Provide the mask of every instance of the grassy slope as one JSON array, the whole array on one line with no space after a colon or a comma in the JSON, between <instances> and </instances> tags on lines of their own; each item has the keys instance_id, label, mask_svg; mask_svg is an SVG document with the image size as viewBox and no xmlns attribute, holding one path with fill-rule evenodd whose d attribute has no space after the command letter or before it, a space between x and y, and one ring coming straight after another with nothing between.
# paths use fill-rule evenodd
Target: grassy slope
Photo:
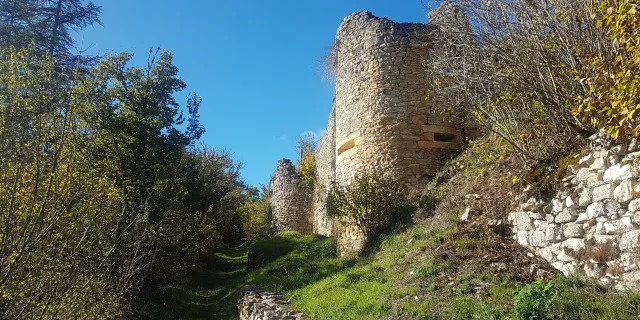
<instances>
[{"instance_id":1,"label":"grassy slope","mask_svg":"<svg viewBox=\"0 0 640 320\"><path fill-rule=\"evenodd\" d=\"M534 265L547 270L547 277L560 292L553 305L551 319L638 319L640 312L640 295L633 293L614 293L588 282L556 276L544 262L528 256L525 249L518 246L506 235L487 227L487 220L501 218L508 209L510 199L522 190L514 182L529 179L526 172L518 172L518 162L502 158L502 153L488 144L478 144L452 161L448 176L438 177L423 207L428 214L416 214L414 223L382 238L375 252L356 260L336 258L332 239L303 236L294 232L286 232L272 239L254 243L249 247L247 242L217 253L215 261L207 266L193 267L180 285L163 287L150 298L142 301L136 314L138 319L236 319L236 300L243 285L261 286L293 298L293 307L312 319L512 319L514 297L518 289L535 280L537 275L530 267ZM457 221L463 207L464 194L481 191L483 198L474 202L481 212L464 224ZM245 270L248 249L251 267Z\"/></svg>"}]
</instances>

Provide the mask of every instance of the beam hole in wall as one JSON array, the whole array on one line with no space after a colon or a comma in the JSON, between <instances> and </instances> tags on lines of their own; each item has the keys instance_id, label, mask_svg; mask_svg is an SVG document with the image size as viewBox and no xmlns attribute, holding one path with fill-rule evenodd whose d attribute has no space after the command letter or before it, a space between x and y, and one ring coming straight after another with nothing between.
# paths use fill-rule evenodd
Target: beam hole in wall
<instances>
[{"instance_id":1,"label":"beam hole in wall","mask_svg":"<svg viewBox=\"0 0 640 320\"><path fill-rule=\"evenodd\" d=\"M346 151L355 147L355 139L351 139L343 144L338 150L338 156L345 152Z\"/></svg>"},{"instance_id":2,"label":"beam hole in wall","mask_svg":"<svg viewBox=\"0 0 640 320\"><path fill-rule=\"evenodd\" d=\"M458 137L458 135L451 134L447 133L436 133L438 132L434 133L434 141L447 142L456 142Z\"/></svg>"}]
</instances>

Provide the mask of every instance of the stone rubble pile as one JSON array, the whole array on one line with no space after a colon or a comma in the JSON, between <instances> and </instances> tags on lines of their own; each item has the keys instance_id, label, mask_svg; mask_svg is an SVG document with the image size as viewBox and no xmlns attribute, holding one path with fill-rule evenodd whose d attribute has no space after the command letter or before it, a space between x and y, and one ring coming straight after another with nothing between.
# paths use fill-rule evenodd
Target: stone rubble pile
<instances>
[{"instance_id":1,"label":"stone rubble pile","mask_svg":"<svg viewBox=\"0 0 640 320\"><path fill-rule=\"evenodd\" d=\"M590 152L578 160L578 164L568 167L571 174L562 180L563 185L549 202L531 198L519 206L519 210L510 213L508 220L512 227L514 238L522 245L528 247L566 275L578 274L597 279L602 285L614 285L617 289L636 288L640 277L640 188L638 181L640 176L640 146L636 140L626 144L614 145L600 134L591 137Z\"/></svg>"},{"instance_id":2,"label":"stone rubble pile","mask_svg":"<svg viewBox=\"0 0 640 320\"><path fill-rule=\"evenodd\" d=\"M282 296L274 293L265 291L261 289L253 288L251 289L246 289L244 294L238 301L238 309L240 316L240 320L298 320L302 319L303 313L298 313L289 309L289 301Z\"/></svg>"}]
</instances>

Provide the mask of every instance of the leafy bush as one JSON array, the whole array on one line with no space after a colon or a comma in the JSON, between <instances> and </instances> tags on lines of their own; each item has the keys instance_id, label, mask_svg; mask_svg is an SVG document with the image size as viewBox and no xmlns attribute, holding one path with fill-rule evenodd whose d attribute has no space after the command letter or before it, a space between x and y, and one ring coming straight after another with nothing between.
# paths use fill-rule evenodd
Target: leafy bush
<instances>
[{"instance_id":1,"label":"leafy bush","mask_svg":"<svg viewBox=\"0 0 640 320\"><path fill-rule=\"evenodd\" d=\"M317 145L314 134L310 133L306 133L298 137L296 149L300 159L297 163L297 171L308 188L314 188L316 179L316 167L315 150Z\"/></svg>"},{"instance_id":2,"label":"leafy bush","mask_svg":"<svg viewBox=\"0 0 640 320\"><path fill-rule=\"evenodd\" d=\"M572 113L576 99L587 92L574 78L584 74L585 57L593 55L610 56L606 43L591 17L593 13L592 1L558 0L499 0L493 1L451 0L458 12L465 12L471 23L449 28L442 28L437 35L428 68L433 89L431 100L448 104L456 112L469 112L486 129L493 132L512 145L524 159L544 161L553 158L575 143L575 133L586 128Z\"/></svg>"},{"instance_id":3,"label":"leafy bush","mask_svg":"<svg viewBox=\"0 0 640 320\"><path fill-rule=\"evenodd\" d=\"M374 239L384 228L388 227L393 218L397 216L407 205L406 199L397 181L388 175L380 171L375 170L371 172L363 172L356 175L352 184L346 186L333 185L329 192L327 200L327 213L331 216L338 217L349 223L354 223L369 240Z\"/></svg>"},{"instance_id":4,"label":"leafy bush","mask_svg":"<svg viewBox=\"0 0 640 320\"><path fill-rule=\"evenodd\" d=\"M525 320L538 320L550 318L553 305L559 294L559 290L557 286L551 282L545 282L541 279L539 279L535 282L521 288L514 294L514 303L513 314L515 318Z\"/></svg>"},{"instance_id":5,"label":"leafy bush","mask_svg":"<svg viewBox=\"0 0 640 320\"><path fill-rule=\"evenodd\" d=\"M600 9L603 14L596 24L600 27L604 28L611 41L610 47L615 50L616 59L604 59L599 56L592 57L590 66L593 70L593 76L579 79L589 87L589 93L575 112L598 127L604 127L613 138L632 135L640 136L640 123L638 115L640 108L640 80L638 76L640 72L640 0L607 0L602 2Z\"/></svg>"}]
</instances>

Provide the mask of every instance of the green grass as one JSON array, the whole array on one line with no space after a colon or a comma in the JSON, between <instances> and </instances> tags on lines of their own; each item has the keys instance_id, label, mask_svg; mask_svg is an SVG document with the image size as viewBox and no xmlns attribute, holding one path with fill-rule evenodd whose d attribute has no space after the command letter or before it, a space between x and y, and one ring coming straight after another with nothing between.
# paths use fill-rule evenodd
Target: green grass
<instances>
[{"instance_id":1,"label":"green grass","mask_svg":"<svg viewBox=\"0 0 640 320\"><path fill-rule=\"evenodd\" d=\"M357 260L336 258L332 239L304 236L294 232L286 232L272 239L255 243L243 242L216 253L216 259L209 264L191 267L182 284L160 288L151 296L139 301L133 319L237 319L236 302L244 285L260 286L293 298L292 308L305 313L307 319L377 319L389 316L398 316L404 319L513 319L513 300L518 288L524 286L508 274L460 272L445 259L428 251L447 241L449 230L434 230L416 225L396 234L383 237L377 252ZM640 293L605 293L592 283L570 278L559 277L551 281L560 292L552 307L553 319L637 319L640 314ZM252 268L246 269L248 254L250 257Z\"/></svg>"},{"instance_id":2,"label":"green grass","mask_svg":"<svg viewBox=\"0 0 640 320\"><path fill-rule=\"evenodd\" d=\"M226 319L238 319L236 307L237 299L240 293L238 289L242 287L246 281L247 252L250 242L241 242L215 253L214 259L205 264L190 266L187 271L179 281L170 281L176 284L155 288L154 292L143 296L137 300L131 318L143 320L165 320Z\"/></svg>"}]
</instances>

